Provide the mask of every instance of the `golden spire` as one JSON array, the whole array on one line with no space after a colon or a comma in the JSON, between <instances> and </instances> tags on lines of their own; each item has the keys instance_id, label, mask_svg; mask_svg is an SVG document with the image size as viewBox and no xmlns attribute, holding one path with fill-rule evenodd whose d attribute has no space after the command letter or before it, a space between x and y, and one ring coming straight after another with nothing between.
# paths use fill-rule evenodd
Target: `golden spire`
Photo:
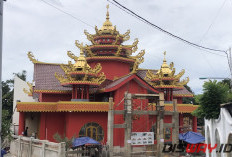
<instances>
[{"instance_id":1,"label":"golden spire","mask_svg":"<svg viewBox=\"0 0 232 157\"><path fill-rule=\"evenodd\" d=\"M166 51L164 51L163 55L164 53L164 58L163 62L166 62Z\"/></svg>"},{"instance_id":2,"label":"golden spire","mask_svg":"<svg viewBox=\"0 0 232 157\"><path fill-rule=\"evenodd\" d=\"M109 20L109 5L107 5L106 8L107 8L106 19L106 20L103 24L103 25L100 30L102 31L107 30L114 30L114 26L112 24Z\"/></svg>"},{"instance_id":3,"label":"golden spire","mask_svg":"<svg viewBox=\"0 0 232 157\"><path fill-rule=\"evenodd\" d=\"M163 65L162 63L161 69L157 72L161 72L160 71L164 74L168 74L168 75L172 73L172 71L167 63L166 58L166 51L162 54L164 54Z\"/></svg>"},{"instance_id":4,"label":"golden spire","mask_svg":"<svg viewBox=\"0 0 232 157\"><path fill-rule=\"evenodd\" d=\"M90 67L88 64L84 55L83 49L80 49L80 55L77 60L75 64L74 65L75 68L78 69L83 69L84 68L89 69Z\"/></svg>"},{"instance_id":5,"label":"golden spire","mask_svg":"<svg viewBox=\"0 0 232 157\"><path fill-rule=\"evenodd\" d=\"M105 7L107 8L106 19L109 20L109 4Z\"/></svg>"}]
</instances>

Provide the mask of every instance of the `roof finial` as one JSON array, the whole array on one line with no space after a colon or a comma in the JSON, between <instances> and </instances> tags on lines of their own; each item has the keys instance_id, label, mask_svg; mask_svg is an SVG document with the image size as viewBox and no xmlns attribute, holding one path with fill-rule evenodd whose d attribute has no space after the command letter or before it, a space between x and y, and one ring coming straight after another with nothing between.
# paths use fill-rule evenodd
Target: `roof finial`
<instances>
[{"instance_id":1,"label":"roof finial","mask_svg":"<svg viewBox=\"0 0 232 157\"><path fill-rule=\"evenodd\" d=\"M105 31L105 33L110 33L111 30L112 32L115 28L112 24L109 19L109 12L108 8L109 10L109 5L107 5L106 8L107 8L106 19L106 20L103 24L103 25L100 30L103 31Z\"/></svg>"},{"instance_id":2,"label":"roof finial","mask_svg":"<svg viewBox=\"0 0 232 157\"><path fill-rule=\"evenodd\" d=\"M166 51L164 51L163 55L164 53L164 58L163 62L166 62Z\"/></svg>"},{"instance_id":3,"label":"roof finial","mask_svg":"<svg viewBox=\"0 0 232 157\"><path fill-rule=\"evenodd\" d=\"M83 49L80 49L80 56L84 56L84 54Z\"/></svg>"},{"instance_id":4,"label":"roof finial","mask_svg":"<svg viewBox=\"0 0 232 157\"><path fill-rule=\"evenodd\" d=\"M109 4L105 7L107 8L106 19L109 20Z\"/></svg>"}]
</instances>

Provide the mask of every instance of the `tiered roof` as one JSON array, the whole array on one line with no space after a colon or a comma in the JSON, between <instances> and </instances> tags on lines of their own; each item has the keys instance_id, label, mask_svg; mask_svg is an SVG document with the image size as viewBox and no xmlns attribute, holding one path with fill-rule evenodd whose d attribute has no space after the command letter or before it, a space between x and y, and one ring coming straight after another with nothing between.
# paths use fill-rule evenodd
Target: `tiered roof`
<instances>
[{"instance_id":1,"label":"tiered roof","mask_svg":"<svg viewBox=\"0 0 232 157\"><path fill-rule=\"evenodd\" d=\"M83 44L76 41L75 43L78 48L83 49L84 52L87 58L86 58L88 62L105 59L103 60L117 60L130 63L132 67L132 72L136 72L137 68L138 70L138 65L144 61L143 55L144 57L145 51L146 50L141 50L136 56L132 56L132 54L136 52L138 49L138 39L135 39L133 44L131 45L123 45L123 42L129 40L130 38L130 30L123 34L120 34L118 30L117 32L116 26L113 26L110 20L109 16L109 12L108 10L109 6L107 6L106 20L103 24L103 26L99 29L95 26L95 34L91 34L89 33L85 30L84 32L87 37L87 38L91 43L91 45L87 45L83 46Z\"/></svg>"},{"instance_id":2,"label":"tiered roof","mask_svg":"<svg viewBox=\"0 0 232 157\"><path fill-rule=\"evenodd\" d=\"M68 85L78 84L89 85L99 88L93 92L110 92L116 90L129 81L133 79L134 80L149 91L157 93L156 89L163 88L172 88L177 90L172 92L174 97L190 97L194 96L183 86L189 82L188 78L182 81L180 79L184 73L183 69L179 74L175 74L175 70L173 62L169 66L164 56L163 64L159 70L138 69L138 65L144 61L145 50L143 50L135 56L132 56L137 50L138 39L136 39L132 45L123 45L123 42L130 39L130 33L129 29L126 33L120 34L115 25L114 27L110 21L108 8L107 6L106 20L101 28L99 29L95 27L96 34L90 34L85 30L84 32L91 44L85 46L77 41L75 43L80 50L80 56L78 57L69 51L68 56L74 60L74 64L70 61L66 64L62 64L46 63L36 60L32 53L28 52L28 57L34 64L34 75L35 87L33 88L33 92L52 93L71 93L72 88ZM78 104L81 107L75 108L75 104L80 102L69 102L39 103L22 103L24 102L18 104L18 111L23 112L31 111L46 112L78 111L76 112L86 111L90 112L97 111L101 111L108 112L108 104L99 102L94 103L89 102ZM93 68L91 68L88 63L92 61L100 60L102 59L107 60L111 60L130 63L132 71L128 74L114 80L106 80L104 73L100 73L102 65L98 64ZM179 111L187 113L195 109L195 106L187 105L179 105ZM170 106L166 105L164 110L172 110ZM91 108L93 104L96 107Z\"/></svg>"},{"instance_id":3,"label":"tiered roof","mask_svg":"<svg viewBox=\"0 0 232 157\"><path fill-rule=\"evenodd\" d=\"M88 65L83 52L81 49L80 56L78 57L74 56L74 54L69 51L68 52L68 56L73 59L74 59L75 63L76 64L72 64L71 60L70 62L69 60L68 64L61 64L60 66L64 72L66 74L61 74L55 73L55 77L60 81L61 85L72 85L76 84L87 85L98 86L103 82L104 82L106 78L103 72L101 74L100 72L102 68L99 62L93 69Z\"/></svg>"},{"instance_id":4,"label":"tiered roof","mask_svg":"<svg viewBox=\"0 0 232 157\"><path fill-rule=\"evenodd\" d=\"M188 77L185 79L181 81L180 82L180 78L184 75L185 71L186 70L182 70L180 73L176 74L175 73L174 63L172 62L168 65L165 57L166 53L165 51L164 53L164 58L163 63L161 66L160 70L158 70L155 74L151 71L149 70L147 71L145 79L155 88L159 88L157 89L164 88L171 88L175 90L184 89L184 85L185 85L189 82L189 78Z\"/></svg>"}]
</instances>

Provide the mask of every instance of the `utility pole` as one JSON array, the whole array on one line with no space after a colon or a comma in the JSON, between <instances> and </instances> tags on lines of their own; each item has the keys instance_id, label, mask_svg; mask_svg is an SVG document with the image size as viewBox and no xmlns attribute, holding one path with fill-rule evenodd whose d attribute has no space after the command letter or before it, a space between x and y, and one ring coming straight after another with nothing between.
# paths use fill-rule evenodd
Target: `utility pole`
<instances>
[{"instance_id":1,"label":"utility pole","mask_svg":"<svg viewBox=\"0 0 232 157\"><path fill-rule=\"evenodd\" d=\"M2 82L1 84L2 80L2 44L3 28L3 0L0 0L0 134L2 131L1 127L2 125ZM3 146L1 145L2 141L1 136L0 135L0 148Z\"/></svg>"},{"instance_id":2,"label":"utility pole","mask_svg":"<svg viewBox=\"0 0 232 157\"><path fill-rule=\"evenodd\" d=\"M107 144L109 147L109 157L113 157L113 137L114 121L114 112L113 107L114 109L113 99L111 96L109 99L109 104L108 119L108 128L107 135L108 133L107 138Z\"/></svg>"},{"instance_id":3,"label":"utility pole","mask_svg":"<svg viewBox=\"0 0 232 157\"><path fill-rule=\"evenodd\" d=\"M231 48L230 46L228 52L229 50L229 58L228 59L230 72L231 77L230 78L230 87L232 91L232 63L231 52Z\"/></svg>"},{"instance_id":4,"label":"utility pole","mask_svg":"<svg viewBox=\"0 0 232 157\"><path fill-rule=\"evenodd\" d=\"M157 120L156 125L157 123L157 156L159 157L163 157L162 151L164 142L164 95L163 93L159 93L160 97L159 95L159 101L157 102L156 109L158 111Z\"/></svg>"}]
</instances>

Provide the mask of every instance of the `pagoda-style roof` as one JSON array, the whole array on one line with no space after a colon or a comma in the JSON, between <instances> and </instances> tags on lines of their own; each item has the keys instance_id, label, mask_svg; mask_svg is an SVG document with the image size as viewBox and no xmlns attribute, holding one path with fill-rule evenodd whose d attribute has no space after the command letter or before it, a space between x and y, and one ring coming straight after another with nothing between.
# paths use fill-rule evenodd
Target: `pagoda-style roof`
<instances>
[{"instance_id":1,"label":"pagoda-style roof","mask_svg":"<svg viewBox=\"0 0 232 157\"><path fill-rule=\"evenodd\" d=\"M87 62L83 52L81 48L80 56L78 57L74 56L74 55L72 52L68 51L67 55L75 61L75 62L73 65L71 61L68 62L68 64L61 64L60 66L64 72L66 74L61 74L55 73L55 77L58 79L62 86L63 85L83 85L98 86L103 82L104 82L106 78L103 72L101 74L100 72L102 68L99 62L94 68L91 68Z\"/></svg>"},{"instance_id":2,"label":"pagoda-style roof","mask_svg":"<svg viewBox=\"0 0 232 157\"><path fill-rule=\"evenodd\" d=\"M64 101L60 101L58 102L17 102L17 111L20 112L108 112L109 108L109 102L80 102ZM177 108L178 112L183 113L191 113L199 107L198 105L188 104L177 104ZM165 111L173 111L173 104L164 104L165 108L164 106ZM150 105L148 109L149 110L155 110L155 106Z\"/></svg>"},{"instance_id":3,"label":"pagoda-style roof","mask_svg":"<svg viewBox=\"0 0 232 157\"><path fill-rule=\"evenodd\" d=\"M175 73L174 63L172 62L168 65L165 57L166 53L165 51L164 53L164 57L163 64L162 64L160 69L154 74L153 72L148 70L146 74L146 75L145 79L155 88L161 89L164 88L171 88L175 90L183 89L185 84L186 85L189 81L189 79L188 77L185 79L181 81L180 82L180 78L184 75L185 71L186 70L182 70L180 73L176 74Z\"/></svg>"},{"instance_id":4,"label":"pagoda-style roof","mask_svg":"<svg viewBox=\"0 0 232 157\"><path fill-rule=\"evenodd\" d=\"M57 102L17 102L17 111L20 112L108 112L109 108L109 103L107 102L80 102L64 101L61 101Z\"/></svg>"},{"instance_id":5,"label":"pagoda-style roof","mask_svg":"<svg viewBox=\"0 0 232 157\"><path fill-rule=\"evenodd\" d=\"M159 93L159 91L155 90L151 85L144 80L139 77L135 74L130 74L126 75L120 78L116 79L110 83L109 83L104 87L99 90L102 92L109 92L117 90L119 88L127 83L132 80L136 81L138 84L146 89L150 92L155 93Z\"/></svg>"},{"instance_id":6,"label":"pagoda-style roof","mask_svg":"<svg viewBox=\"0 0 232 157\"><path fill-rule=\"evenodd\" d=\"M173 91L173 96L176 97L193 97L194 95L184 87L183 88L183 89ZM150 73L154 74L155 75L158 71L159 70L149 69L138 69L137 71L137 75L141 78L145 80L147 72L150 71Z\"/></svg>"},{"instance_id":7,"label":"pagoda-style roof","mask_svg":"<svg viewBox=\"0 0 232 157\"><path fill-rule=\"evenodd\" d=\"M122 62L126 62L130 64L132 71L130 72L135 73L138 68L139 64L141 64L144 60L143 55L144 57L145 51L146 50L142 50L136 55L131 55L134 53L138 50L138 41L137 37L131 45L124 45L123 42L129 40L130 38L130 30L123 34L120 34L119 32L110 20L108 6L107 7L106 19L105 21L100 29L98 29L96 25L95 30L95 34L91 34L89 33L85 30L84 32L87 37L87 39L92 43L89 45L84 45L78 41L75 42L76 46L84 52L87 60L88 62L102 60L102 59Z\"/></svg>"},{"instance_id":8,"label":"pagoda-style roof","mask_svg":"<svg viewBox=\"0 0 232 157\"><path fill-rule=\"evenodd\" d=\"M118 30L117 32L116 26L113 26L112 22L110 21L109 12L109 5L107 5L106 21L105 21L100 29L97 28L97 26L95 26L95 34L90 34L85 30L84 32L87 37L88 40L92 42L93 45L99 44L103 44L110 43L114 45L115 44L121 43L130 39L130 34L129 36L130 31L129 29L126 33L122 34L120 34ZM108 40L99 40L101 39L110 39Z\"/></svg>"}]
</instances>

